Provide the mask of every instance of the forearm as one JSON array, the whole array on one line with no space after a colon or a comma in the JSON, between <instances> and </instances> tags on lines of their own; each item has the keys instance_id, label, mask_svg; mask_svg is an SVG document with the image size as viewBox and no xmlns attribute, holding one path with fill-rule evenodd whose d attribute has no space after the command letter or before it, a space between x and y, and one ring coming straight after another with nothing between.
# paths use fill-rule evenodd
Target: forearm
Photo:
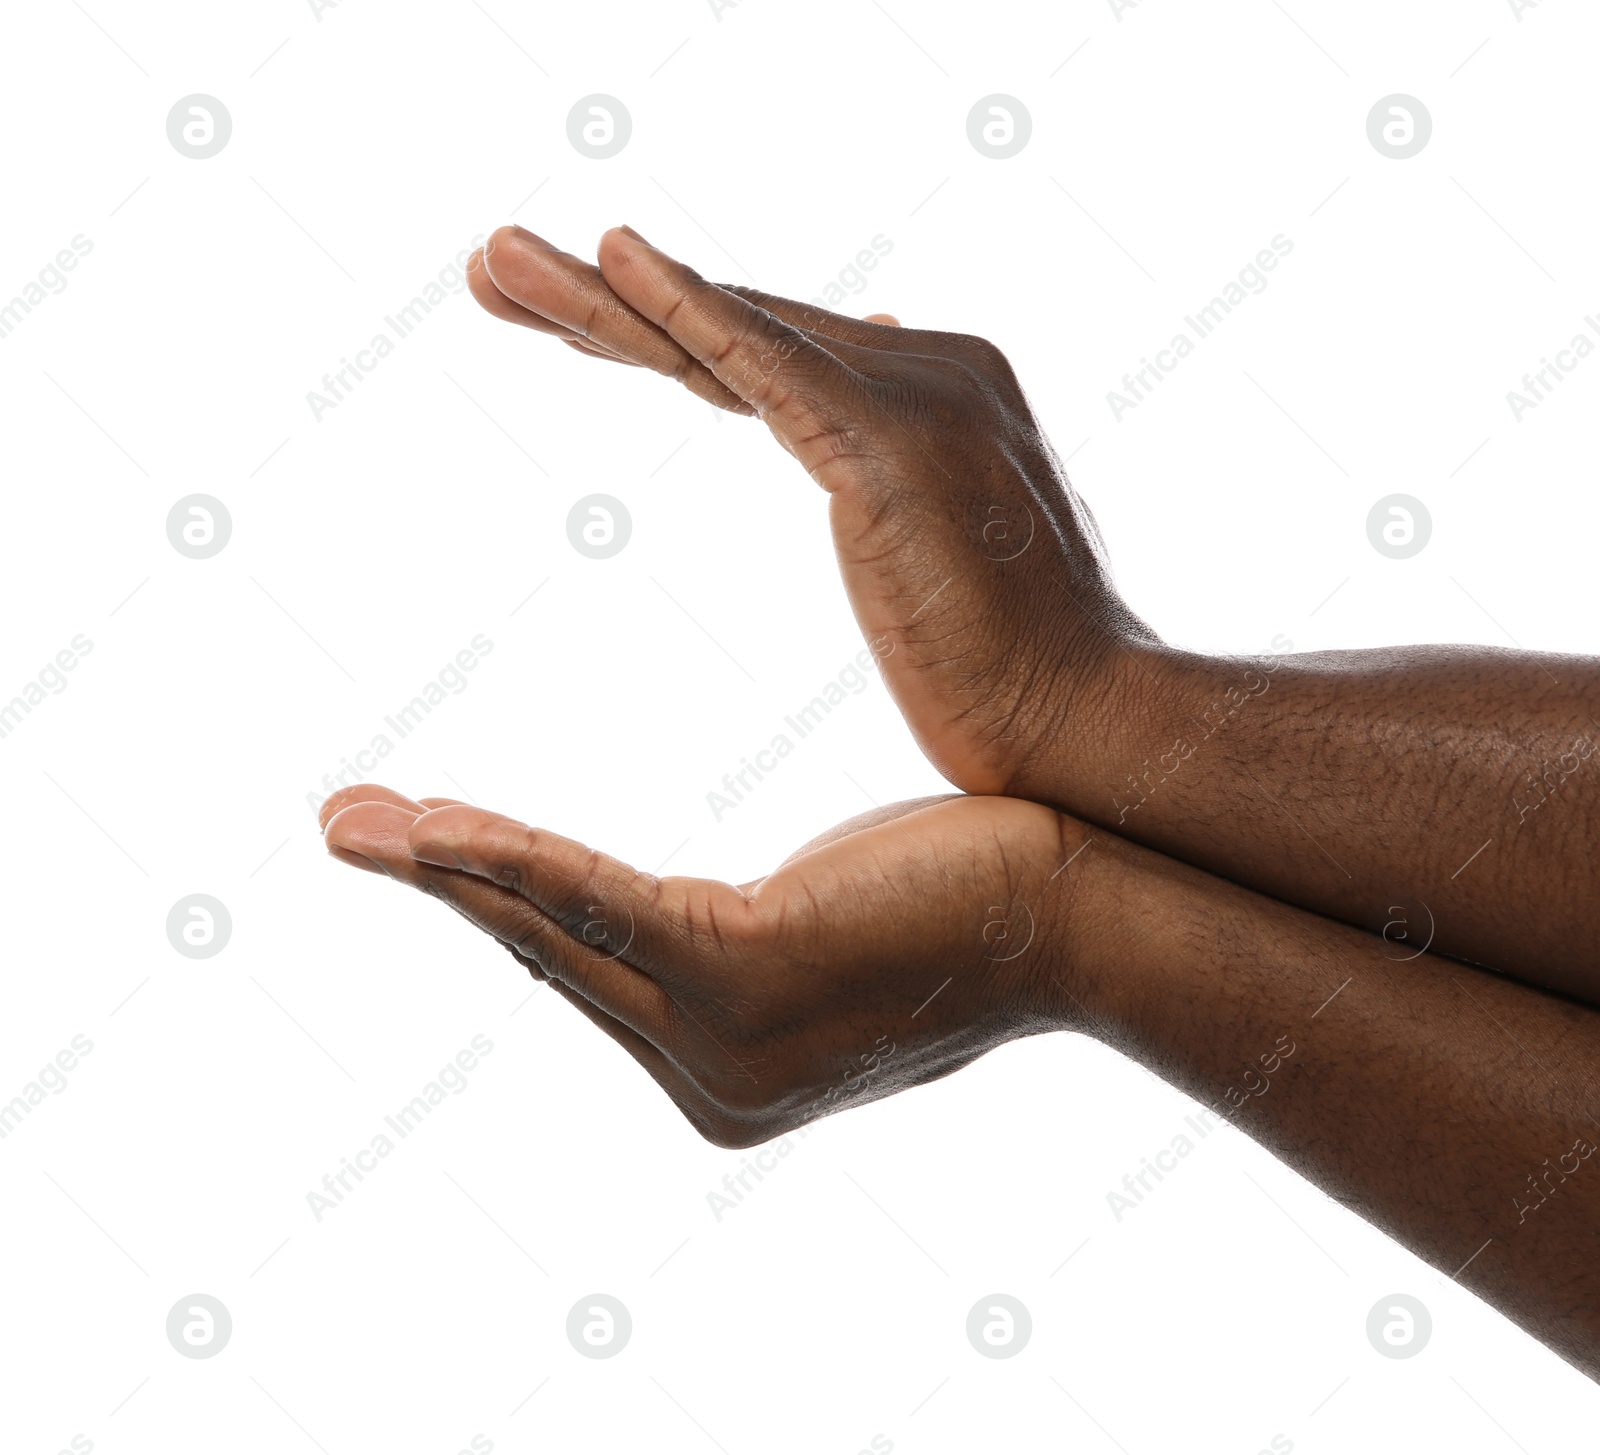
<instances>
[{"instance_id":1,"label":"forearm","mask_svg":"<svg viewBox=\"0 0 1600 1455\"><path fill-rule=\"evenodd\" d=\"M1600 1012L1483 970L1447 961L1399 964L1385 956L1383 942L1099 834L1078 867L1073 915L1084 944L1060 1007L1063 1020L1096 1034L1234 1123L1323 1189L1446 1274L1461 1281L1593 1377L1600 1377L1600 1277L1594 1256L1600 1241L1600 1128L1590 1115L1600 1088Z\"/></svg>"},{"instance_id":2,"label":"forearm","mask_svg":"<svg viewBox=\"0 0 1600 1455\"><path fill-rule=\"evenodd\" d=\"M1078 693L1010 792L1047 800L1104 828L1297 905L1382 933L1395 960L1429 947L1600 1002L1600 899L1595 895L1591 853L1600 831L1600 665L1592 659L1447 646L1215 659L1134 641L1110 654L1102 687Z\"/></svg>"}]
</instances>

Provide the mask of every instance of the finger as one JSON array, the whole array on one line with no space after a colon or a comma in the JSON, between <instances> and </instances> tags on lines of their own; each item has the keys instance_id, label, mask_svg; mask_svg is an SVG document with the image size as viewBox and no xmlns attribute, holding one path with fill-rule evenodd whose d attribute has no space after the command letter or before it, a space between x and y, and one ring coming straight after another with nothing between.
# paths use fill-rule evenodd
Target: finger
<instances>
[{"instance_id":1,"label":"finger","mask_svg":"<svg viewBox=\"0 0 1600 1455\"><path fill-rule=\"evenodd\" d=\"M877 348L896 353L928 353L936 351L935 340L942 336L931 332L904 329L893 315L885 313L870 314L859 320L815 305L743 285L719 284L721 288L774 315L783 321L809 333L867 348Z\"/></svg>"},{"instance_id":2,"label":"finger","mask_svg":"<svg viewBox=\"0 0 1600 1455\"><path fill-rule=\"evenodd\" d=\"M738 285L720 285L801 328L868 347L903 348L903 340L883 334L883 325L899 327L899 321L890 314L871 314L861 321L814 306ZM598 337L586 338L571 328L511 297L501 289L485 263L485 249L477 249L468 261L467 273L470 292L486 311L507 321L560 337L576 349L621 363L638 363L599 344ZM610 291L596 268L558 249L520 226L507 241L526 240L549 252L541 261L547 268L571 269L566 286L584 291L594 282ZM561 311L557 296L531 289L528 298L542 298L554 310ZM502 254L500 270L510 282L518 274L514 263ZM667 343L671 340L662 330L656 330ZM546 288L550 285L548 278L540 279Z\"/></svg>"},{"instance_id":3,"label":"finger","mask_svg":"<svg viewBox=\"0 0 1600 1455\"><path fill-rule=\"evenodd\" d=\"M453 877L490 893L478 897L476 915L459 910L477 927L493 934L489 921L499 924L513 924L518 913L527 908L515 896L469 877L421 865L409 855L408 824L426 810L414 805L418 811L380 800L365 800L342 809L329 823L325 835L329 854L353 866L390 877L441 899L448 897L435 892L435 880ZM541 982L547 978L541 965L517 949L516 943L502 939L524 968Z\"/></svg>"},{"instance_id":4,"label":"finger","mask_svg":"<svg viewBox=\"0 0 1600 1455\"><path fill-rule=\"evenodd\" d=\"M614 952L582 942L515 890L463 871L439 867L413 855L409 835L420 816L391 803L366 802L352 805L334 817L326 833L330 852L360 867L372 869L439 899L475 926L506 945L544 976L567 985L639 1034L664 1044L676 1030L676 1014L664 989ZM485 822L512 822L487 813L480 815Z\"/></svg>"},{"instance_id":5,"label":"finger","mask_svg":"<svg viewBox=\"0 0 1600 1455\"><path fill-rule=\"evenodd\" d=\"M809 335L736 294L706 281L697 273L651 246L630 229L616 228L603 235L600 250L600 270L614 291L648 320L663 329L747 403L769 425L776 437L812 471L849 449L850 421L842 412L864 382Z\"/></svg>"},{"instance_id":6,"label":"finger","mask_svg":"<svg viewBox=\"0 0 1600 1455\"><path fill-rule=\"evenodd\" d=\"M553 985L563 986L653 1045L665 1047L677 1039L677 1015L663 987L622 957L592 948L571 936L558 923L514 891L465 872L433 866L412 857L410 866L397 866L396 876L451 907L461 916L511 949L522 963Z\"/></svg>"},{"instance_id":7,"label":"finger","mask_svg":"<svg viewBox=\"0 0 1600 1455\"><path fill-rule=\"evenodd\" d=\"M570 839L473 808L454 807L429 811L410 826L411 853L422 861L462 870L514 890L554 920L568 935L601 953L622 958L670 986L702 978L707 968L707 944L697 944L689 907L693 897L707 922L716 924L718 947L754 921L747 901L732 885L680 878L659 880Z\"/></svg>"},{"instance_id":8,"label":"finger","mask_svg":"<svg viewBox=\"0 0 1600 1455\"><path fill-rule=\"evenodd\" d=\"M415 813L424 811L422 803L410 799L394 790L378 784L360 783L337 790L324 801L319 810L319 827L325 830L334 816L345 808L360 802L372 802L389 804L408 809Z\"/></svg>"},{"instance_id":9,"label":"finger","mask_svg":"<svg viewBox=\"0 0 1600 1455\"><path fill-rule=\"evenodd\" d=\"M514 226L497 229L484 250L484 266L489 280L512 306L545 319L563 335L674 378L711 403L740 412L750 412L746 406L664 331L651 325L609 287L597 267L559 249L524 229Z\"/></svg>"},{"instance_id":10,"label":"finger","mask_svg":"<svg viewBox=\"0 0 1600 1455\"><path fill-rule=\"evenodd\" d=\"M577 351L620 364L636 367L634 360L622 358L576 335L570 330L515 302L500 291L483 264L483 250L479 249L472 254L467 267L468 287L478 303L495 317L557 337Z\"/></svg>"},{"instance_id":11,"label":"finger","mask_svg":"<svg viewBox=\"0 0 1600 1455\"><path fill-rule=\"evenodd\" d=\"M579 336L569 329L511 299L495 283L484 262L484 250L480 248L471 255L467 267L468 289L482 308L497 318L571 341L579 341Z\"/></svg>"},{"instance_id":12,"label":"finger","mask_svg":"<svg viewBox=\"0 0 1600 1455\"><path fill-rule=\"evenodd\" d=\"M609 352L593 346L585 340L564 337L563 342L578 352L626 367L637 368L642 366L633 360L619 357Z\"/></svg>"},{"instance_id":13,"label":"finger","mask_svg":"<svg viewBox=\"0 0 1600 1455\"><path fill-rule=\"evenodd\" d=\"M425 809L383 789L384 796L352 801L338 808L324 823L324 840L330 854L353 866L396 877L394 867L409 857L408 827Z\"/></svg>"}]
</instances>

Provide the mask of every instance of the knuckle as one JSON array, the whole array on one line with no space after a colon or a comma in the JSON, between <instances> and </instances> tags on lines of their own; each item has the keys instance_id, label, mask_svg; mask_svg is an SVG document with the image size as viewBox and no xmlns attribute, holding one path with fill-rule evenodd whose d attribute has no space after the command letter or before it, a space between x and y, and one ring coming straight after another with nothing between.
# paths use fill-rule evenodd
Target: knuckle
<instances>
[{"instance_id":1,"label":"knuckle","mask_svg":"<svg viewBox=\"0 0 1600 1455\"><path fill-rule=\"evenodd\" d=\"M769 311L762 310L757 318L751 323L746 337L731 344L730 349L742 344L755 355L756 366L769 374L796 356L809 345L809 341L801 331Z\"/></svg>"},{"instance_id":2,"label":"knuckle","mask_svg":"<svg viewBox=\"0 0 1600 1455\"><path fill-rule=\"evenodd\" d=\"M1006 354L990 340L975 335L957 335L954 355L985 393L999 391L1010 394L1020 390L1015 372Z\"/></svg>"},{"instance_id":3,"label":"knuckle","mask_svg":"<svg viewBox=\"0 0 1600 1455\"><path fill-rule=\"evenodd\" d=\"M537 957L536 953L524 943L506 944L506 948L521 967L527 970L532 978L537 981L547 981L550 977L545 967Z\"/></svg>"},{"instance_id":4,"label":"knuckle","mask_svg":"<svg viewBox=\"0 0 1600 1455\"><path fill-rule=\"evenodd\" d=\"M955 351L969 364L993 369L1009 369L1009 363L1004 354L992 341L978 335L959 334L950 336L956 347Z\"/></svg>"},{"instance_id":5,"label":"knuckle","mask_svg":"<svg viewBox=\"0 0 1600 1455\"><path fill-rule=\"evenodd\" d=\"M522 896L524 881L524 875L520 865L512 861L503 861L494 867L491 877L494 883L517 895Z\"/></svg>"}]
</instances>

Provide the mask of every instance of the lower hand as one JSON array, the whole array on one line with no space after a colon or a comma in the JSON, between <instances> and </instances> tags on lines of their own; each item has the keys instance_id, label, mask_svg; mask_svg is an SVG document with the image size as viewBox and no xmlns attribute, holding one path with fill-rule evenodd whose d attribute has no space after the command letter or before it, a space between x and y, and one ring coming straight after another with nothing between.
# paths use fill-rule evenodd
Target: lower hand
<instances>
[{"instance_id":1,"label":"lower hand","mask_svg":"<svg viewBox=\"0 0 1600 1455\"><path fill-rule=\"evenodd\" d=\"M723 1147L751 1147L820 1116L946 1075L1010 1038L1074 1026L1073 949L1081 917L1071 912L1076 869L1059 870L1088 844L1087 830L1051 810L1014 799L961 797L921 800L862 815L812 842L767 877L742 886L685 877L656 878L555 834L449 800L410 800L387 789L361 784L331 797L321 814L330 853L438 897L512 950L517 959L631 1052L705 1137Z\"/></svg>"}]
</instances>

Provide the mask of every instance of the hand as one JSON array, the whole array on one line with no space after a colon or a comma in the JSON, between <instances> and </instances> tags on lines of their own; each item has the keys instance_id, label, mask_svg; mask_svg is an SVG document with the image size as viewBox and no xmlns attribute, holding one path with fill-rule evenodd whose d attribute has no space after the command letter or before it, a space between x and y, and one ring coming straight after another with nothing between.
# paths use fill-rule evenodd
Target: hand
<instances>
[{"instance_id":1,"label":"hand","mask_svg":"<svg viewBox=\"0 0 1600 1455\"><path fill-rule=\"evenodd\" d=\"M1072 958L1082 919L1073 898L1079 864L1059 872L1088 842L1085 830L1047 808L1014 800L958 797L915 801L863 815L805 847L768 877L743 886L683 877L657 879L558 835L445 799L409 800L387 789L361 784L330 797L321 812L330 853L436 896L511 949L518 960L629 1050L705 1137L723 1147L750 1147L826 1114L946 1075L1008 1039L1076 1024Z\"/></svg>"},{"instance_id":2,"label":"hand","mask_svg":"<svg viewBox=\"0 0 1600 1455\"><path fill-rule=\"evenodd\" d=\"M715 286L622 228L604 234L598 269L513 226L498 230L468 267L471 290L489 312L559 336L584 351L670 374L706 400L759 417L829 494L832 529L846 587L858 621L880 658L885 680L928 758L953 784L975 795L1018 792L1062 802L1050 762L1070 742L1079 770L1106 730L1105 698L1144 675L1125 671L1130 654L1156 639L1116 595L1092 517L1074 492L1002 353L986 340L848 318L753 290ZM1119 784L1127 768L1120 756L1101 778Z\"/></svg>"}]
</instances>

